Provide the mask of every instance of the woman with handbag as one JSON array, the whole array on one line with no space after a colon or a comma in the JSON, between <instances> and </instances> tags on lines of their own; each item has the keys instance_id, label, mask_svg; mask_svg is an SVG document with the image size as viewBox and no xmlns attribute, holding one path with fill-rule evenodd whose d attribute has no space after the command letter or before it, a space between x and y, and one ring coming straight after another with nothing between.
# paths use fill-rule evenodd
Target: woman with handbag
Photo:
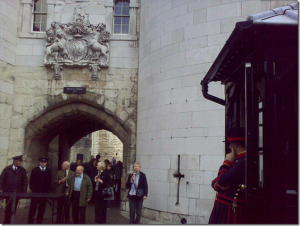
<instances>
[{"instance_id":1,"label":"woman with handbag","mask_svg":"<svg viewBox=\"0 0 300 226\"><path fill-rule=\"evenodd\" d=\"M100 224L104 224L106 223L107 201L104 199L109 196L110 190L108 189L110 182L110 177L109 173L105 170L105 164L102 162L98 162L97 167L98 173L96 177L94 179L96 184L95 187L95 223Z\"/></svg>"},{"instance_id":2,"label":"woman with handbag","mask_svg":"<svg viewBox=\"0 0 300 226\"><path fill-rule=\"evenodd\" d=\"M107 170L110 176L110 184L109 186L112 191L113 194L111 198L109 199L107 199L107 209L110 209L110 204L111 200L114 200L114 196L115 180L115 172L113 168L112 167L111 163L107 163L109 164L106 164L106 172Z\"/></svg>"},{"instance_id":3,"label":"woman with handbag","mask_svg":"<svg viewBox=\"0 0 300 226\"><path fill-rule=\"evenodd\" d=\"M127 181L126 186L129 190L127 197L129 198L130 218L129 224L140 224L140 221L142 213L142 208L143 202L146 198L147 200L148 190L148 186L147 182L146 175L140 171L141 166L139 162L135 162L133 166L134 172L130 174ZM135 214L136 212L136 216L135 218Z\"/></svg>"}]
</instances>

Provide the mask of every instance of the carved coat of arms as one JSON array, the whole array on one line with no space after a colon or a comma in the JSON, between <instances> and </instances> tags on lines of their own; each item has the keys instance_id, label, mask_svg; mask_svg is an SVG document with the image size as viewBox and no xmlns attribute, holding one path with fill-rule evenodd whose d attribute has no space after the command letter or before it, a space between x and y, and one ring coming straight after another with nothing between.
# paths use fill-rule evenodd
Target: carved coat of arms
<instances>
[{"instance_id":1,"label":"carved coat of arms","mask_svg":"<svg viewBox=\"0 0 300 226\"><path fill-rule=\"evenodd\" d=\"M63 24L56 22L52 22L51 27L46 30L46 41L44 61L44 65L54 67L54 75L55 79L60 79L59 70L63 68L63 66L89 66L92 70L92 78L96 78L98 69L103 68L107 68L109 64L109 41L110 33L105 30L106 25L102 23L93 26L86 18L82 7L76 7L74 11L74 23Z\"/></svg>"}]
</instances>

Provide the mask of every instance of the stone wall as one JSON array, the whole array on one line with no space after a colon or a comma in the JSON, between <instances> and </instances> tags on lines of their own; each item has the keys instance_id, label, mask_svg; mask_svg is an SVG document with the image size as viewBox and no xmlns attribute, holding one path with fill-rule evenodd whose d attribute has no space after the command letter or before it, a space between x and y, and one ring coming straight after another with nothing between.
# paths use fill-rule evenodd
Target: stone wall
<instances>
[{"instance_id":1,"label":"stone wall","mask_svg":"<svg viewBox=\"0 0 300 226\"><path fill-rule=\"evenodd\" d=\"M35 143L38 136L43 133L48 134L54 137L66 127L78 123L67 118L73 117L75 113L83 118L89 114L89 120L93 120L98 123L100 118L104 126L111 127L111 131L115 132L126 145L124 154L128 160L124 167L131 166L135 158L136 140L137 100L138 53L136 29L131 29L130 35L111 35L110 48L110 63L108 68L99 70L97 81L91 81L91 73L89 68L65 67L60 80L54 80L53 76L54 72L50 67L46 68L43 64L45 40L45 34L30 33L27 28L31 25L28 15L31 0L14 1L1 1L1 21L12 20L21 25L17 33L17 26L1 23L0 38L4 37L4 30L15 28L12 32L16 37L16 61L0 58L0 171L11 162L11 157L20 154L25 154L23 164L28 171L38 164L38 157L47 155L49 148L58 151L57 147L53 148L48 146L41 147L41 143ZM105 23L107 30L112 31L112 18L113 0L100 1L80 2L80 4L84 4L91 23ZM50 27L52 20L65 23L72 22L71 16L78 1L63 1L49 0L47 23ZM62 91L64 87L86 87L87 94L66 94ZM4 14L2 6L5 4L14 5L18 13ZM137 5L132 4L131 12L135 13ZM55 119L65 120L56 125ZM133 16L132 23L136 28L136 21ZM1 38L0 53L4 42ZM13 37L8 40L13 41ZM9 55L14 58L13 54Z\"/></svg>"},{"instance_id":2,"label":"stone wall","mask_svg":"<svg viewBox=\"0 0 300 226\"><path fill-rule=\"evenodd\" d=\"M15 88L14 84L15 78L15 74L16 70L13 66L15 63L17 44L17 33L18 13L20 2L17 0L4 0L0 2L0 71L0 157L0 170L2 170L7 163L7 159L8 155L7 151L14 139L9 136L15 132L11 127L11 116L13 112L14 98Z\"/></svg>"},{"instance_id":3,"label":"stone wall","mask_svg":"<svg viewBox=\"0 0 300 226\"><path fill-rule=\"evenodd\" d=\"M14 78L15 71L15 67L3 61L0 61L0 75L6 75L0 77L0 157L0 171L4 168L8 162L8 156L9 158L8 150L9 146L13 145L16 138L12 138L11 135L14 134L15 128L11 126L16 122L12 122L12 118L14 101L15 87L14 83L15 77ZM9 160L9 163L12 163L12 160Z\"/></svg>"},{"instance_id":4,"label":"stone wall","mask_svg":"<svg viewBox=\"0 0 300 226\"><path fill-rule=\"evenodd\" d=\"M92 141L93 139L92 146L92 154L95 158L98 153L101 157L101 161L103 161L107 159L111 161L114 156L116 156L116 161L120 161L119 160L123 162L123 144L117 136L110 132L105 130L99 130L101 131L97 131L92 134Z\"/></svg>"},{"instance_id":5,"label":"stone wall","mask_svg":"<svg viewBox=\"0 0 300 226\"><path fill-rule=\"evenodd\" d=\"M108 158L111 162L115 155L118 162L119 160L123 162L123 144L117 136L110 132L105 130L99 130L82 138L72 146L71 151L71 155L70 159L71 163L76 161L77 154L83 154L84 156L83 162L88 163L91 158L95 158L99 153L101 157L101 162Z\"/></svg>"},{"instance_id":6,"label":"stone wall","mask_svg":"<svg viewBox=\"0 0 300 226\"><path fill-rule=\"evenodd\" d=\"M18 0L2 0L0 3L0 22L1 20L0 27L0 60L3 61L7 62L13 65L15 64L17 47L17 36L18 18L18 14L20 6L20 1Z\"/></svg>"},{"instance_id":7,"label":"stone wall","mask_svg":"<svg viewBox=\"0 0 300 226\"><path fill-rule=\"evenodd\" d=\"M91 160L92 144L92 138L91 134L88 135L82 138L78 141L71 147L70 162L76 162L77 156L77 154L83 154L83 163L87 163Z\"/></svg>"},{"instance_id":8,"label":"stone wall","mask_svg":"<svg viewBox=\"0 0 300 226\"><path fill-rule=\"evenodd\" d=\"M138 100L137 160L141 162L142 171L146 173L149 184L149 193L148 198L144 203L145 210L143 214L161 221L171 223L179 223L180 219L177 214L187 217L188 224L202 224L207 223L212 209L215 193L210 185L224 159L224 145L222 141L224 137L224 107L204 98L201 91L200 83L233 30L236 22L245 20L248 15L255 14L286 5L293 1L243 0L155 0L151 1L141 0L139 63ZM177 155L181 155L181 173L186 176L180 182L179 205L175 205L176 201L178 180L173 175L177 170ZM211 83L209 87L210 94L224 99L224 92L221 85Z\"/></svg>"},{"instance_id":9,"label":"stone wall","mask_svg":"<svg viewBox=\"0 0 300 226\"><path fill-rule=\"evenodd\" d=\"M135 132L136 108L136 92L137 70L133 69L111 68L101 72L101 81L89 81L88 69L66 69L62 80L56 81L52 79L52 71L42 67L27 67L13 66L1 61L1 78L0 87L1 97L0 102L1 108L1 154L10 157L22 152L24 149L24 131L28 123L46 111L46 109L52 106L52 100L57 98L59 102L67 101L69 98L75 99L72 95L63 93L63 87L72 86L85 86L90 94L82 95L78 95L78 101L90 99L97 105L116 117L121 123L122 121ZM1 158L5 163L1 165L2 169L6 164L7 158ZM131 141L135 142L134 133Z\"/></svg>"}]
</instances>

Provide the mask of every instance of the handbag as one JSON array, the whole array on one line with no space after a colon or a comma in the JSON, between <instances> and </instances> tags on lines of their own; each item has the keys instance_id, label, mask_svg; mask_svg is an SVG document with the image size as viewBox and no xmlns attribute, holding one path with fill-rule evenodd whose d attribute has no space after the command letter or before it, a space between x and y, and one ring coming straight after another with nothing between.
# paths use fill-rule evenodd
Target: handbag
<instances>
[{"instance_id":1,"label":"handbag","mask_svg":"<svg viewBox=\"0 0 300 226\"><path fill-rule=\"evenodd\" d=\"M110 197L106 197L106 199L104 196L104 200L114 200L115 199L114 196L114 192L113 187L109 187L107 188L111 191L112 195Z\"/></svg>"},{"instance_id":2,"label":"handbag","mask_svg":"<svg viewBox=\"0 0 300 226\"><path fill-rule=\"evenodd\" d=\"M136 196L140 198L144 196L144 190L141 188L137 189L135 184L134 182L134 186L136 190Z\"/></svg>"},{"instance_id":3,"label":"handbag","mask_svg":"<svg viewBox=\"0 0 300 226\"><path fill-rule=\"evenodd\" d=\"M103 198L107 198L112 196L112 190L109 188L104 188L101 195Z\"/></svg>"}]
</instances>

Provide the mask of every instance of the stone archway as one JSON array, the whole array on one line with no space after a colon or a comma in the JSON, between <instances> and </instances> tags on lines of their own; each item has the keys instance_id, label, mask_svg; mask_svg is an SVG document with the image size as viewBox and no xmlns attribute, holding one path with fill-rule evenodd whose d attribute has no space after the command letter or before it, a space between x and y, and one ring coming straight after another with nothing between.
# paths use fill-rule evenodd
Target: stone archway
<instances>
[{"instance_id":1,"label":"stone archway","mask_svg":"<svg viewBox=\"0 0 300 226\"><path fill-rule=\"evenodd\" d=\"M121 120L114 115L108 112L102 107L84 100L78 101L70 101L61 102L48 109L44 109L44 113L32 120L25 128L24 159L24 166L30 174L32 168L38 164L37 158L44 156L48 156L49 146L50 142L56 137L59 136L59 149L58 166L63 161L68 160L69 156L69 150L71 146L84 136L95 131L102 129L108 130L117 136L123 142L123 150L124 170L123 176L126 176L127 168L128 170L135 159L135 133L126 122ZM123 193L124 201L126 196Z\"/></svg>"}]
</instances>

